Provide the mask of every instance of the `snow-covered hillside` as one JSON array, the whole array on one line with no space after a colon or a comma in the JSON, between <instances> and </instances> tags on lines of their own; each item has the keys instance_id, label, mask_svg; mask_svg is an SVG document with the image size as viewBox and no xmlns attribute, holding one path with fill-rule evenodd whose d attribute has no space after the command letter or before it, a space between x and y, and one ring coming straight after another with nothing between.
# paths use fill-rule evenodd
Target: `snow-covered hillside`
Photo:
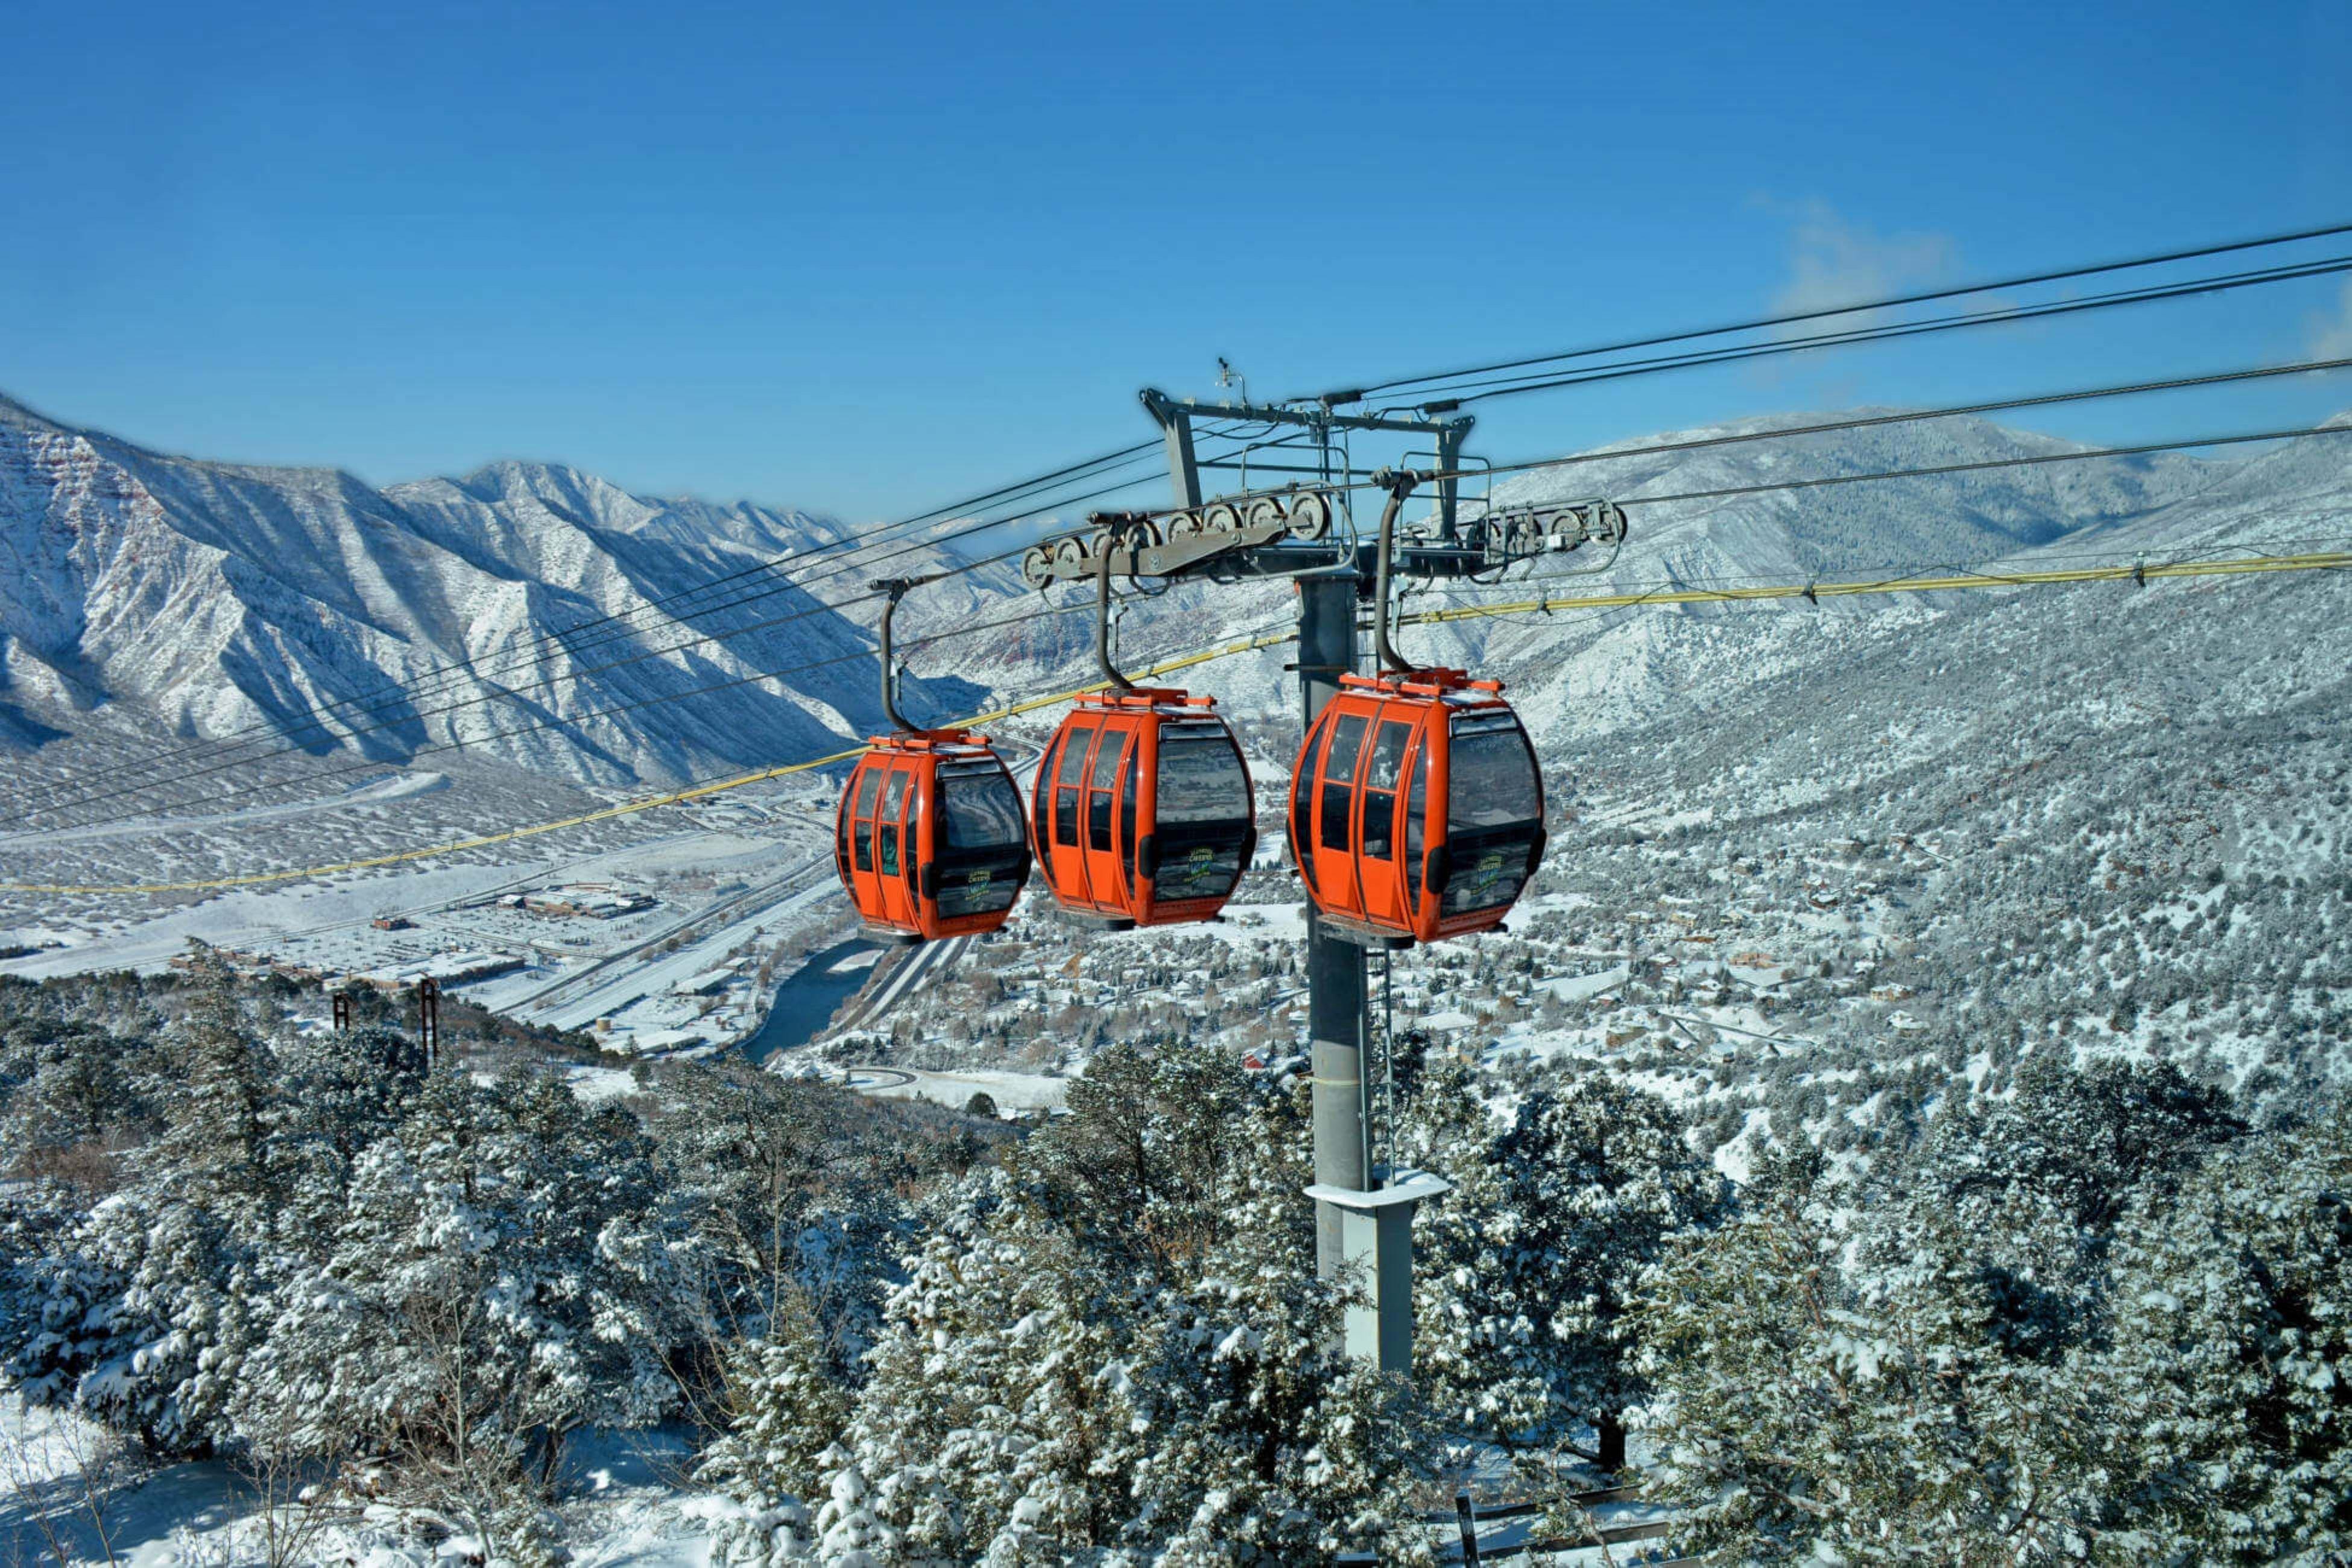
<instances>
[{"instance_id":1,"label":"snow-covered hillside","mask_svg":"<svg viewBox=\"0 0 2352 1568\"><path fill-rule=\"evenodd\" d=\"M2102 560L2257 549L2320 534L2341 538L2352 503L2352 438L2316 436L2242 458L2201 458L2174 455L2040 463L1979 472L1792 489L1709 500L1654 500L1650 498L1898 470L2038 458L2089 448L1979 419L1956 419L1615 458L1601 447L1587 459L1498 481L1492 500L1501 505L1604 496L1625 504L1632 531L1628 544L1604 572L1591 551L1541 561L1492 592L1422 587L1408 594L1406 610L1664 589L1836 580L1999 566L2019 571ZM1501 676L1548 741L1645 723L1705 671L1700 647L1714 645L1742 679L1844 659L1845 639L1864 628L1914 626L1951 603L1913 596L1832 601L1801 614L1654 607L1475 619L1401 631L1397 642L1410 658ZM1295 612L1286 583L1231 587L1189 586L1126 607L1118 631L1123 656L1132 666L1246 631L1286 626ZM1041 647L980 648L956 667L971 679L1013 691L1084 676L1090 658L1085 592L1062 588L1055 598L1073 606L1061 637ZM1280 647L1219 664L1198 678L1236 715L1287 722L1296 700L1291 649ZM1642 437L1624 447L1700 442L1880 412L1787 415Z\"/></svg>"}]
</instances>

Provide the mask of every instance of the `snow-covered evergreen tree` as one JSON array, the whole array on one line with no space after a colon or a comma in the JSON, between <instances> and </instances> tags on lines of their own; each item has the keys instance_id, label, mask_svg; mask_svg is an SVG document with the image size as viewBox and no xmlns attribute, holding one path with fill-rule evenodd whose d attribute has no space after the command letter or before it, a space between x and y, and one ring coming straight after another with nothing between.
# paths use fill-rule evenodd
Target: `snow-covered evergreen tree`
<instances>
[{"instance_id":1,"label":"snow-covered evergreen tree","mask_svg":"<svg viewBox=\"0 0 2352 1568\"><path fill-rule=\"evenodd\" d=\"M1313 1563L1402 1515L1398 1485L1419 1432L1409 1391L1348 1361L1335 1350L1341 1290L1316 1279L1300 1106L1208 1053L1163 1045L1149 1054L1118 1047L1095 1061L1067 1118L1037 1133L1007 1172L971 1178L893 1296L815 1525L824 1561L889 1563Z\"/></svg>"},{"instance_id":2,"label":"snow-covered evergreen tree","mask_svg":"<svg viewBox=\"0 0 2352 1568\"><path fill-rule=\"evenodd\" d=\"M764 1338L731 1343L722 1354L723 1433L705 1452L699 1476L752 1500L814 1498L828 1471L820 1469L819 1457L834 1447L850 1414L851 1394L830 1372L825 1338L804 1294L787 1296L770 1320Z\"/></svg>"},{"instance_id":3,"label":"snow-covered evergreen tree","mask_svg":"<svg viewBox=\"0 0 2352 1568\"><path fill-rule=\"evenodd\" d=\"M1571 1077L1549 1067L1530 1071L1508 1088L1457 1061L1427 1068L1409 1117L1408 1151L1455 1185L1420 1221L1415 1273L1424 1332L1417 1358L1440 1410L1472 1431L1525 1445L1566 1443L1580 1426L1593 1427L1598 1446L1586 1455L1612 1470L1624 1465L1623 1413L1646 1396L1647 1382L1634 1364L1627 1315L1644 1272L1672 1237L1715 1222L1728 1198L1727 1184L1685 1143L1684 1121L1664 1101L1601 1075ZM1508 1101L1501 1121L1486 1115L1484 1102L1498 1096Z\"/></svg>"},{"instance_id":4,"label":"snow-covered evergreen tree","mask_svg":"<svg viewBox=\"0 0 2352 1568\"><path fill-rule=\"evenodd\" d=\"M2330 1563L2352 1553L2352 1102L2340 1101L2312 1124L2268 1137L2252 1152L2210 1162L2176 1194L2145 1200L2116 1248L2113 1348L2096 1368L2112 1406L2119 1468L2138 1471L2150 1530L2163 1547L2193 1561Z\"/></svg>"},{"instance_id":5,"label":"snow-covered evergreen tree","mask_svg":"<svg viewBox=\"0 0 2352 1568\"><path fill-rule=\"evenodd\" d=\"M568 1436L588 1423L640 1426L668 1410L677 1392L666 1359L688 1329L678 1316L694 1303L692 1246L667 1225L646 1141L625 1110L585 1107L557 1080L476 1080L450 1073L430 1079L394 1132L362 1150L353 1165L348 1210L330 1255L291 1284L244 1382L245 1420L320 1453L356 1444L402 1451L405 1481L417 1497L487 1539L534 1540L534 1487L552 1475Z\"/></svg>"},{"instance_id":6,"label":"snow-covered evergreen tree","mask_svg":"<svg viewBox=\"0 0 2352 1568\"><path fill-rule=\"evenodd\" d=\"M2097 1400L2081 1380L2001 1349L1989 1330L1999 1305L1958 1257L1958 1238L1891 1279L1858 1276L1848 1268L1847 1214L1812 1191L1819 1162L1798 1156L1768 1172L1743 1211L1714 1233L1677 1243L1644 1306L1643 1364L1658 1389L1647 1423L1660 1458L1657 1493L1683 1508L1688 1544L1742 1561L1982 1564L2067 1560L2137 1561L2100 1462Z\"/></svg>"}]
</instances>

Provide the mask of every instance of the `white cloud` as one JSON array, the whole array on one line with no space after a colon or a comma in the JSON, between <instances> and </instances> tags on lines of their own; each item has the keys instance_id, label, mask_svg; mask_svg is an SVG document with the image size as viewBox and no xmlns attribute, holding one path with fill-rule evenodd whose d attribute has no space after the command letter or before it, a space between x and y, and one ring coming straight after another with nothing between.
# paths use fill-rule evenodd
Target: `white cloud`
<instances>
[{"instance_id":1,"label":"white cloud","mask_svg":"<svg viewBox=\"0 0 2352 1568\"><path fill-rule=\"evenodd\" d=\"M2352 357L2352 281L2347 281L2334 310L2313 312L2307 320L2306 354L2311 359L2330 359Z\"/></svg>"},{"instance_id":2,"label":"white cloud","mask_svg":"<svg viewBox=\"0 0 2352 1568\"><path fill-rule=\"evenodd\" d=\"M1790 221L1790 279L1771 302L1776 314L1816 310L1915 291L1948 280L1957 274L1958 245L1949 236L1927 230L1881 235L1864 224L1845 219L1826 203L1816 199L1791 205L1763 204ZM1813 323L1811 329L1851 327L1868 320L1867 314L1854 313Z\"/></svg>"}]
</instances>

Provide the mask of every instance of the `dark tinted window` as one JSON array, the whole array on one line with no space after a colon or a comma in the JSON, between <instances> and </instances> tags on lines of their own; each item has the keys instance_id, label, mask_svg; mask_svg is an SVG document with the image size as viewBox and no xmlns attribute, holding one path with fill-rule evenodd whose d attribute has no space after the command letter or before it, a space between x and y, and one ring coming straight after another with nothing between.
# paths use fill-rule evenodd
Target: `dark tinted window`
<instances>
[{"instance_id":1,"label":"dark tinted window","mask_svg":"<svg viewBox=\"0 0 2352 1568\"><path fill-rule=\"evenodd\" d=\"M1528 874L1532 847L1531 837L1509 836L1474 843L1470 847L1456 846L1453 852L1454 863L1441 899L1441 913L1449 915L1507 905L1516 900Z\"/></svg>"},{"instance_id":2,"label":"dark tinted window","mask_svg":"<svg viewBox=\"0 0 2352 1568\"><path fill-rule=\"evenodd\" d=\"M1301 874L1313 885L1313 837L1309 809L1313 795L1313 783L1327 731L1310 731L1308 743L1303 747L1297 771L1292 782L1291 825L1294 846Z\"/></svg>"},{"instance_id":3,"label":"dark tinted window","mask_svg":"<svg viewBox=\"0 0 2352 1568\"><path fill-rule=\"evenodd\" d=\"M967 868L943 868L937 906L940 916L950 919L964 915L998 912L1009 907L1021 887L1021 867L1000 863Z\"/></svg>"},{"instance_id":4,"label":"dark tinted window","mask_svg":"<svg viewBox=\"0 0 2352 1568\"><path fill-rule=\"evenodd\" d=\"M1250 815L1249 786L1241 756L1221 727L1186 734L1171 728L1161 731L1157 782L1156 821L1161 825L1209 821L1246 820Z\"/></svg>"},{"instance_id":5,"label":"dark tinted window","mask_svg":"<svg viewBox=\"0 0 2352 1568\"><path fill-rule=\"evenodd\" d=\"M1092 726L1075 727L1067 735L1055 777L1054 801L1055 843L1073 847L1077 846L1079 805L1077 786L1084 776L1086 754L1096 732Z\"/></svg>"},{"instance_id":6,"label":"dark tinted window","mask_svg":"<svg viewBox=\"0 0 2352 1568\"><path fill-rule=\"evenodd\" d=\"M1391 719L1379 723L1368 763L1362 805L1361 852L1370 858L1391 859L1394 836L1395 788L1414 725L1409 721Z\"/></svg>"},{"instance_id":7,"label":"dark tinted window","mask_svg":"<svg viewBox=\"0 0 2352 1568\"><path fill-rule=\"evenodd\" d=\"M1501 725L1487 721L1474 730L1457 719L1451 744L1447 819L1449 837L1511 826L1534 824L1539 816L1538 773L1527 739L1515 721L1506 719Z\"/></svg>"},{"instance_id":8,"label":"dark tinted window","mask_svg":"<svg viewBox=\"0 0 2352 1568\"><path fill-rule=\"evenodd\" d=\"M969 769L942 769L939 788L947 849L967 851L1005 848L1024 842L1018 795L1006 774L996 766L984 764Z\"/></svg>"},{"instance_id":9,"label":"dark tinted window","mask_svg":"<svg viewBox=\"0 0 2352 1568\"><path fill-rule=\"evenodd\" d=\"M1058 764L1063 737L1057 735L1040 762L1035 780L1033 826L1034 843L1042 855L1048 846L1053 791L1052 780Z\"/></svg>"},{"instance_id":10,"label":"dark tinted window","mask_svg":"<svg viewBox=\"0 0 2352 1568\"><path fill-rule=\"evenodd\" d=\"M1224 896L1230 893L1242 872L1240 859L1243 831L1237 828L1230 833L1219 833L1213 841L1161 847L1160 868L1153 879L1153 895L1158 900L1169 901Z\"/></svg>"},{"instance_id":11,"label":"dark tinted window","mask_svg":"<svg viewBox=\"0 0 2352 1568\"><path fill-rule=\"evenodd\" d=\"M1321 795L1319 841L1323 847L1344 851L1350 847L1349 816L1355 768L1361 748L1367 721L1361 715L1345 715L1336 722Z\"/></svg>"},{"instance_id":12,"label":"dark tinted window","mask_svg":"<svg viewBox=\"0 0 2352 1568\"><path fill-rule=\"evenodd\" d=\"M1409 911L1417 913L1423 889L1425 851L1429 779L1432 768L1432 745L1425 743L1417 756L1406 801L1404 832L1405 870Z\"/></svg>"},{"instance_id":13,"label":"dark tinted window","mask_svg":"<svg viewBox=\"0 0 2352 1568\"><path fill-rule=\"evenodd\" d=\"M877 766L864 766L858 772L855 815L868 818L873 815L883 769Z\"/></svg>"},{"instance_id":14,"label":"dark tinted window","mask_svg":"<svg viewBox=\"0 0 2352 1568\"><path fill-rule=\"evenodd\" d=\"M1137 848L1137 831L1136 816L1138 805L1139 744L1131 744L1129 749L1120 792L1120 839L1122 865L1130 875L1134 869Z\"/></svg>"},{"instance_id":15,"label":"dark tinted window","mask_svg":"<svg viewBox=\"0 0 2352 1568\"><path fill-rule=\"evenodd\" d=\"M1080 726L1071 730L1068 733L1055 782L1060 785L1076 785L1082 777L1087 752L1095 733L1093 726Z\"/></svg>"},{"instance_id":16,"label":"dark tinted window","mask_svg":"<svg viewBox=\"0 0 2352 1568\"><path fill-rule=\"evenodd\" d=\"M1092 849L1108 852L1112 848L1112 808L1118 767L1129 738L1117 732L1106 732L1098 744L1089 781L1087 815L1089 845Z\"/></svg>"}]
</instances>

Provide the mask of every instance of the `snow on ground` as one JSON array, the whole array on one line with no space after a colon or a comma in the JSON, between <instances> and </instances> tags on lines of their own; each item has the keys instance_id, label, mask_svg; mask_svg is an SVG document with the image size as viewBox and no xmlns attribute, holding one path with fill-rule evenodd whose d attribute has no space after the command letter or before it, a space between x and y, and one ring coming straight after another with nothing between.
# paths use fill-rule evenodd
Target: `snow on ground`
<instances>
[{"instance_id":1,"label":"snow on ground","mask_svg":"<svg viewBox=\"0 0 2352 1568\"><path fill-rule=\"evenodd\" d=\"M625 1096L636 1091L637 1085L632 1074L625 1068L582 1067L569 1068L564 1076L574 1095L583 1101L593 1102Z\"/></svg>"},{"instance_id":2,"label":"snow on ground","mask_svg":"<svg viewBox=\"0 0 2352 1568\"><path fill-rule=\"evenodd\" d=\"M119 1568L198 1568L265 1560L261 1491L229 1466L217 1461L147 1466L100 1428L79 1418L26 1405L12 1394L0 1397L0 1563L119 1564ZM709 1568L709 1521L731 1510L726 1500L697 1490L685 1475L691 1450L682 1432L588 1432L575 1436L567 1454L558 1508L577 1568ZM291 1538L291 1561L376 1568L433 1568L467 1544L461 1538L432 1541L433 1530L413 1531L387 1506L350 1502L308 1511L288 1504L279 1512L281 1543Z\"/></svg>"},{"instance_id":3,"label":"snow on ground","mask_svg":"<svg viewBox=\"0 0 2352 1568\"><path fill-rule=\"evenodd\" d=\"M0 963L0 973L35 979L100 971L131 969L151 973L163 970L193 937L220 948L264 948L290 937L362 927L386 911L429 907L488 892L515 881L520 868L511 863L436 866L425 862L414 868L240 890L121 928L85 934L79 942Z\"/></svg>"},{"instance_id":4,"label":"snow on ground","mask_svg":"<svg viewBox=\"0 0 2352 1568\"><path fill-rule=\"evenodd\" d=\"M119 823L0 836L0 849L140 837L211 827L247 826L362 805L381 805L449 788L447 775L433 772L396 773L307 800L255 806L234 812L208 815L144 816Z\"/></svg>"},{"instance_id":5,"label":"snow on ground","mask_svg":"<svg viewBox=\"0 0 2352 1568\"><path fill-rule=\"evenodd\" d=\"M1621 984L1628 979L1631 972L1629 966L1622 964L1602 972L1577 976L1561 977L1542 982L1538 987L1563 1003L1585 1001L1599 996Z\"/></svg>"},{"instance_id":6,"label":"snow on ground","mask_svg":"<svg viewBox=\"0 0 2352 1568\"><path fill-rule=\"evenodd\" d=\"M961 1110L974 1093L985 1092L1003 1112L1059 1109L1065 1102L1068 1082L1067 1079L992 1068L934 1072L906 1068L855 1068L849 1069L848 1085L873 1099L922 1100Z\"/></svg>"}]
</instances>

